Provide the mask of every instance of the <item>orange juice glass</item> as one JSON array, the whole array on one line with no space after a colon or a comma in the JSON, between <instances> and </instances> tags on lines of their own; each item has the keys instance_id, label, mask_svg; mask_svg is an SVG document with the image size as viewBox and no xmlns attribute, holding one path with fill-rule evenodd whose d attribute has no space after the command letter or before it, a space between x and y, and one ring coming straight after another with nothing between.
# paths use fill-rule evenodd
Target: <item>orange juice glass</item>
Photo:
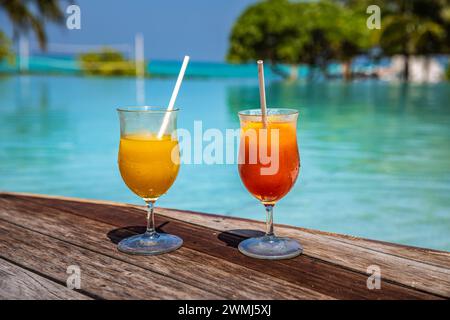
<instances>
[{"instance_id":1,"label":"orange juice glass","mask_svg":"<svg viewBox=\"0 0 450 320\"><path fill-rule=\"evenodd\" d=\"M267 121L263 123L260 109L246 110L239 112L241 131L238 168L241 179L246 189L266 207L266 231L265 236L247 239L239 244L239 250L244 254L251 257L263 259L283 259L292 258L302 253L302 247L296 240L275 236L273 229L273 206L288 193L295 183L300 171L300 160L297 141L297 127L298 111L291 109L276 109L268 108L267 113Z\"/></svg>"},{"instance_id":2,"label":"orange juice glass","mask_svg":"<svg viewBox=\"0 0 450 320\"><path fill-rule=\"evenodd\" d=\"M176 179L179 170L180 158L178 142L176 134L176 123L178 109L168 111L164 108L152 107L129 107L118 109L121 130L118 160L119 169L123 180L130 190L143 199L147 205L147 228L145 233L124 239L118 244L118 249L123 252L132 254L149 255L161 254L178 249L183 243L182 239L176 236L156 231L154 219L154 204L159 197L166 193ZM164 121L167 125L165 131L161 137L157 136Z\"/></svg>"}]
</instances>

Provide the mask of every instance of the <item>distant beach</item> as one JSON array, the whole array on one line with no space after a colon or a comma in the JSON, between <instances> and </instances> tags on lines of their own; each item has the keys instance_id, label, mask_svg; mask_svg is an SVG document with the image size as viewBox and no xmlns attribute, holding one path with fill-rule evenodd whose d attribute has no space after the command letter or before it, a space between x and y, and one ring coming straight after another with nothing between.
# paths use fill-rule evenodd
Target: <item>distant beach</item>
<instances>
[{"instance_id":1,"label":"distant beach","mask_svg":"<svg viewBox=\"0 0 450 320\"><path fill-rule=\"evenodd\" d=\"M77 57L72 55L63 55L41 54L28 57L26 73L34 74L73 75L83 75L83 70L81 64ZM222 62L201 62L193 60L191 63L185 76L193 78L254 78L255 74L255 64L234 64ZM386 80L390 81L395 80L397 71L394 63L388 58L384 58L376 62L366 57L362 56L354 60L352 66L352 70L357 78L376 79L378 75L385 76L380 80ZM151 60L146 62L146 68L147 76L152 77L175 77L179 71L180 61ZM298 78L301 80L312 80L319 81L328 80L319 72L315 72L313 76L310 75L311 70L306 66L300 66L298 69ZM0 63L0 74L15 74L20 71L18 63L10 63L4 61ZM329 79L338 79L342 78L342 66L338 63L331 63L328 67L328 75ZM448 57L444 56L436 56L433 59L440 70L439 78L443 78L442 74L447 66L448 62ZM266 67L266 79L282 79L279 73L275 72L270 67ZM290 65L277 65L277 71L288 73ZM17 57L16 62L21 58ZM421 68L420 65L415 69Z\"/></svg>"},{"instance_id":2,"label":"distant beach","mask_svg":"<svg viewBox=\"0 0 450 320\"><path fill-rule=\"evenodd\" d=\"M254 78L255 74L255 64L233 64L222 62L199 62L194 59L190 64L186 74L189 77L200 77L209 78L213 77L222 78ZM44 55L33 55L28 58L28 65L27 72L41 74L82 74L82 68L76 56L66 55L54 55L46 54ZM150 76L163 77L172 77L177 75L180 65L180 61L149 60L146 64L146 70ZM375 67L388 66L389 60L385 59L376 64L371 63L368 59L362 58L354 62L354 72L369 72ZM11 64L6 61L0 62L0 73L15 73L19 71L18 64ZM336 63L329 66L329 71L331 76L338 76L340 72L340 65ZM308 74L308 68L302 65L299 69L299 78L305 78ZM266 78L281 78L275 73L268 66L266 73ZM281 70L288 72L289 66L280 65Z\"/></svg>"}]
</instances>

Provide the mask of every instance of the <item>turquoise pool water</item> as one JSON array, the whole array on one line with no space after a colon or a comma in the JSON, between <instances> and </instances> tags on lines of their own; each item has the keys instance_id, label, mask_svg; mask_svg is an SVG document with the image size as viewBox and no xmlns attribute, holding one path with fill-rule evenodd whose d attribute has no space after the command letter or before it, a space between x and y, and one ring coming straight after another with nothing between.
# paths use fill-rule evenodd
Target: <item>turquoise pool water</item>
<instances>
[{"instance_id":1,"label":"turquoise pool water","mask_svg":"<svg viewBox=\"0 0 450 320\"><path fill-rule=\"evenodd\" d=\"M271 81L267 88L268 104L300 109L299 139L302 164L301 175L293 190L275 207L275 222L450 251L450 85L445 83L433 85L407 85L365 81L348 84L338 82L299 84ZM134 79L118 78L89 78L66 76L12 76L0 78L0 189L139 203L138 199L126 188L120 177L116 162L119 133L118 120L115 109L118 105L136 105L136 84ZM163 206L259 219L264 219L263 208L243 188L235 165L202 165L183 165L175 184L158 203ZM181 109L178 127L192 129L194 120L203 120L203 128L239 128L237 110L258 106L258 91L256 79L186 79L177 102ZM175 79L152 79L145 82L146 102L152 105L167 105Z\"/></svg>"},{"instance_id":2,"label":"turquoise pool water","mask_svg":"<svg viewBox=\"0 0 450 320\"><path fill-rule=\"evenodd\" d=\"M186 71L186 76L200 78L208 78L212 77L219 78L255 78L255 65L250 63L246 64L233 64L221 62L203 62L194 60L189 63L189 67ZM82 67L76 56L64 55L33 55L29 57L28 66L29 73L79 75L82 71ZM146 70L149 75L161 77L177 77L181 65L180 61L151 60L147 62ZM8 73L13 74L19 72L19 64L11 64L6 61L0 61L0 73ZM353 68L354 72L368 71L375 66L371 61L363 61L354 63ZM340 65L331 63L327 70L330 75L335 75L340 73ZM279 78L279 75L275 74L271 68L267 67L265 71L265 75L266 79ZM304 78L308 76L308 69L305 65L298 69L299 77ZM288 74L291 72L289 66L285 65L277 65L280 70ZM386 62L382 60L378 65L384 65ZM20 57L16 56L16 61L20 61Z\"/></svg>"}]
</instances>

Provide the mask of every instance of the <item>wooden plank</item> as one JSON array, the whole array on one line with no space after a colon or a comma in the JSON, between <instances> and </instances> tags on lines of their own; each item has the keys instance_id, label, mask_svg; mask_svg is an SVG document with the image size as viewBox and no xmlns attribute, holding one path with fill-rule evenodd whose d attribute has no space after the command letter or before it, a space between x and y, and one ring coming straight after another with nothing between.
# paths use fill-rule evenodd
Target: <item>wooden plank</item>
<instances>
[{"instance_id":1,"label":"wooden plank","mask_svg":"<svg viewBox=\"0 0 450 320\"><path fill-rule=\"evenodd\" d=\"M295 285L283 280L210 256L188 248L183 248L173 253L153 257L131 256L118 252L115 245L108 237L116 241L122 237L134 234L130 231L123 230L116 232L112 232L116 227L79 216L65 213L58 210L37 205L30 202L25 203L16 201L10 202L0 198L0 221L8 221L15 224L25 226L30 229L65 241L109 256L120 260L199 287L207 288L228 299L322 299L331 299L327 295ZM261 283L270 283L270 286L261 286ZM83 237L78 236L83 233Z\"/></svg>"},{"instance_id":2,"label":"wooden plank","mask_svg":"<svg viewBox=\"0 0 450 320\"><path fill-rule=\"evenodd\" d=\"M19 265L26 265L28 269L44 275L48 278L58 282L65 282L67 278L67 267L71 265L79 265L81 272L81 291L102 299L219 299L218 295L172 279L167 277L144 269L65 242L18 226L2 220L0 224L0 256Z\"/></svg>"},{"instance_id":3,"label":"wooden plank","mask_svg":"<svg viewBox=\"0 0 450 320\"><path fill-rule=\"evenodd\" d=\"M352 236L297 227L279 224L276 224L275 228L278 233L288 236L292 234L296 236L303 233L322 236L327 238L334 242L341 242L388 254L434 266L450 269L450 252L404 245L376 240L366 239ZM246 229L250 224L255 230L265 230L265 222L241 218L231 217L194 212L163 208L158 208L158 214L174 219L181 219L182 221L200 225L204 225L217 230L232 230L239 226ZM235 233L245 235L245 232L237 232Z\"/></svg>"},{"instance_id":4,"label":"wooden plank","mask_svg":"<svg viewBox=\"0 0 450 320\"><path fill-rule=\"evenodd\" d=\"M324 235L320 232L308 232L304 229L281 227L276 226L275 230L278 235L296 238L301 242L304 248L304 255L319 259L360 272L366 272L368 265L378 265L381 269L383 279L444 297L450 297L450 270L447 266L450 260L450 253L426 249L414 248L409 253L415 257L410 259L405 253L410 248L406 246L399 246L388 249L379 241L372 244L370 240L361 240L355 244L345 237L335 237L330 234ZM159 214L172 219L176 219L182 216L183 221L206 226L219 231L226 231L240 237L246 237L249 230L263 230L264 223L243 219L235 219L224 217L212 217L206 218L199 215L182 215L179 211L159 208ZM434 254L431 263L428 259L430 253ZM421 260L419 252L423 252Z\"/></svg>"},{"instance_id":5,"label":"wooden plank","mask_svg":"<svg viewBox=\"0 0 450 320\"><path fill-rule=\"evenodd\" d=\"M91 298L74 290L69 289L64 286L14 264L0 258L0 299L3 300L89 300Z\"/></svg>"},{"instance_id":6,"label":"wooden plank","mask_svg":"<svg viewBox=\"0 0 450 320\"><path fill-rule=\"evenodd\" d=\"M198 251L212 254L216 257L256 270L261 271L299 285L303 285L323 293L341 298L426 298L437 298L435 296L384 281L382 285L382 290L368 290L366 286L367 275L351 271L346 268L338 268L332 264L303 255L297 259L286 261L269 262L250 259L241 255L233 248L228 246L231 241L240 240L228 232L221 235L228 238L228 244L217 239L219 232L197 227L189 224L167 220L163 220L159 223L168 223L163 229L179 234L184 238L187 247ZM118 226L125 226L131 224L142 224L143 215L141 210L132 207L122 206L101 205L84 202L70 202L35 198L26 198L28 202L34 202L42 207L55 208L95 219L99 221L108 221Z\"/></svg>"},{"instance_id":7,"label":"wooden plank","mask_svg":"<svg viewBox=\"0 0 450 320\"><path fill-rule=\"evenodd\" d=\"M291 226L287 225L277 224L276 227L280 232L289 232L289 230L297 230L313 234L325 236L330 236L335 241L342 241L386 253L432 265L443 267L450 269L450 252L404 245L376 240L362 238L353 236ZM214 229L221 230L232 230L234 225L239 221L250 223L259 230L264 230L264 222L236 217L232 217L215 214L201 213L193 211L162 208L157 208L158 214L186 222L202 225L209 226ZM35 198L74 201L78 203L99 204L112 205L116 207L133 207L142 209L142 206L128 204L110 201L102 200L83 199L61 196L46 195L25 193L7 192L0 192L0 196L12 196L19 197L21 196Z\"/></svg>"}]
</instances>

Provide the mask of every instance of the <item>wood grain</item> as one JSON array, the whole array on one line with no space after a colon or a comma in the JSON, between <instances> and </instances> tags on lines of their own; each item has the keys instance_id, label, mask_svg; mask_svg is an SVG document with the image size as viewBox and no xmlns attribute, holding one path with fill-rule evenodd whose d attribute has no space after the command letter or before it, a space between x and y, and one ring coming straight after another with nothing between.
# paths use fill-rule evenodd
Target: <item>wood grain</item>
<instances>
[{"instance_id":1,"label":"wood grain","mask_svg":"<svg viewBox=\"0 0 450 320\"><path fill-rule=\"evenodd\" d=\"M180 235L184 240L184 246L174 253L152 257L138 257L125 255L117 251L113 242L140 230L126 226L143 226L145 217L142 207L110 202L2 193L0 197L0 222L1 256L11 259L12 254L5 256L2 248L4 233L11 229L43 237L50 247L61 242L75 250L74 254L86 263L90 276L101 283L120 279L127 294L114 296L110 291L88 288L87 292L100 298L131 298L139 295L128 282L118 270L125 268L134 274L150 274L157 279L156 283L167 289L158 298L176 298L182 297L241 299L334 299L437 299L450 297L450 254L446 252L405 246L286 226L277 226L277 233L299 239L305 247L305 254L292 260L276 261L264 261L247 258L238 252L235 245L254 231L262 228L262 223L256 221L159 208L156 223L163 231ZM382 272L382 288L378 290L368 290L366 268L372 264L380 265ZM30 268L45 275L50 274L49 270L27 261L26 250L34 250L32 243L21 251L22 258L12 261ZM101 270L104 263L109 263L107 276L101 277L93 269ZM197 289L197 296L182 291L192 287ZM150 299L157 299L157 295L146 295ZM177 283L182 289L174 292ZM148 284L147 291L155 286Z\"/></svg>"},{"instance_id":2,"label":"wood grain","mask_svg":"<svg viewBox=\"0 0 450 320\"><path fill-rule=\"evenodd\" d=\"M348 268L339 268L334 265L305 255L293 260L270 262L251 259L239 254L230 243L242 240L228 233L220 233L214 230L210 230L190 224L179 222L175 223L167 220L161 221L157 219L160 225L164 223L164 230L182 236L185 241L185 246L212 256L244 266L285 280L289 282L313 288L319 292L343 299L348 298L392 298L396 299L403 298L424 298L428 296L420 291L408 290L400 286L394 286L388 282L383 282L382 291L376 290L368 290L366 286L367 275L355 272L349 272ZM106 221L119 227L131 225L138 225L143 223L143 211L132 207L120 206L108 206L91 203L68 201L53 201L49 202L38 198L27 199L28 207L33 201L37 206L30 211L39 210L39 207L56 209L102 221ZM84 210L78 210L82 203ZM223 241L218 240L219 233ZM433 298L430 294L428 297Z\"/></svg>"},{"instance_id":3,"label":"wood grain","mask_svg":"<svg viewBox=\"0 0 450 320\"><path fill-rule=\"evenodd\" d=\"M302 243L305 255L360 272L365 273L369 265L377 265L381 267L383 279L446 297L450 297L450 269L448 265L450 261L450 253L441 251L396 245L385 245L381 242L355 238L355 242L351 241L349 236L336 237L332 234L325 234L321 232L306 231L300 228L289 228L277 226L275 230L278 235L290 237L297 239ZM173 219L182 217L183 221L195 224L199 224L220 231L228 230L228 232L240 237L245 237L249 229L263 230L263 223L242 219L236 219L225 217L212 217L208 219L194 215L183 215L177 211L159 208L158 213L163 216Z\"/></svg>"},{"instance_id":4,"label":"wood grain","mask_svg":"<svg viewBox=\"0 0 450 320\"><path fill-rule=\"evenodd\" d=\"M57 282L67 282L67 266L76 265L81 268L81 292L87 292L96 297L106 299L158 299L162 298L169 299L218 299L220 296L152 272L130 264L115 260L102 254L72 245L66 242L37 233L4 221L0 225L0 250L2 257L17 264L25 265L30 269L45 275Z\"/></svg>"},{"instance_id":5,"label":"wood grain","mask_svg":"<svg viewBox=\"0 0 450 320\"><path fill-rule=\"evenodd\" d=\"M440 267L444 267L450 270L450 252L436 250L380 241L340 234L296 227L286 225L276 224L276 229L277 233L288 235L292 234L301 236L302 233L306 233L326 237L332 241L343 242L388 254ZM175 219L180 219L185 222L196 224L205 225L217 230L232 230L237 229L237 226L241 225L241 229L250 225L259 230L264 230L265 227L264 222L241 218L231 217L201 213L190 211L183 211L174 209L158 208L158 214Z\"/></svg>"},{"instance_id":6,"label":"wood grain","mask_svg":"<svg viewBox=\"0 0 450 320\"><path fill-rule=\"evenodd\" d=\"M118 251L115 245L108 236L118 241L121 237L135 234L131 231L125 230L113 231L118 227L70 214L62 214L57 210L29 203L27 205L29 212L24 213L19 202L7 202L0 198L0 222L7 221L19 225L25 225L30 229L40 232L106 255L166 276L181 281L197 286L207 288L228 299L266 299L270 297L274 299L331 299L327 295L298 286L272 276L245 268L227 261L221 260L206 254L184 247L173 253L152 257L132 256L124 254ZM30 214L39 215L39 219L30 219ZM270 283L270 286L262 286L261 283Z\"/></svg>"}]
</instances>

